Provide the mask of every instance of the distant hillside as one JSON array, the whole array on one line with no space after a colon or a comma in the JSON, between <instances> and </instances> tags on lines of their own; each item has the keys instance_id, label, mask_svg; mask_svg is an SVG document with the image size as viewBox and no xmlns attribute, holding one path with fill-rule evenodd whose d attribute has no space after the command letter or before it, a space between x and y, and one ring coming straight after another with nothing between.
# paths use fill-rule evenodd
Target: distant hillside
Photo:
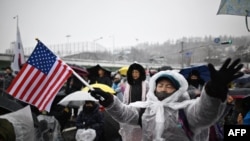
<instances>
[{"instance_id":1,"label":"distant hillside","mask_svg":"<svg viewBox=\"0 0 250 141\"><path fill-rule=\"evenodd\" d=\"M133 61L148 63L162 63L162 65L175 64L181 63L183 61L185 65L189 65L197 63L203 63L208 62L217 63L221 63L221 59L228 57L241 57L245 61L250 61L249 52L250 52L249 48L250 44L250 36L236 37L223 36L219 37L221 42L225 42L230 40L233 42L230 44L225 44L215 43L214 40L217 37L207 37L202 38L198 37L184 38L176 42L169 40L161 44L155 43L141 43L136 46L132 47L128 50L118 50L113 56L110 52L104 51L97 51L96 53L90 52L82 52L75 54L66 56L72 58L85 59L98 60L119 61L124 60L130 62L135 62Z\"/></svg>"}]
</instances>

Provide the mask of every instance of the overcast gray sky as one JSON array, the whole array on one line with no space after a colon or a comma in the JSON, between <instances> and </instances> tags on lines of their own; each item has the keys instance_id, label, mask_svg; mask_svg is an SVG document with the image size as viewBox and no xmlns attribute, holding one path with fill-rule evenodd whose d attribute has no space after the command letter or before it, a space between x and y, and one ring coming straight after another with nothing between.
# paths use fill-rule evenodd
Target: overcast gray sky
<instances>
[{"instance_id":1,"label":"overcast gray sky","mask_svg":"<svg viewBox=\"0 0 250 141\"><path fill-rule=\"evenodd\" d=\"M225 35L240 36L249 34L246 29L244 17L238 16L216 15L220 4L220 0L0 0L0 52L3 53L5 49L10 47L10 43L16 39L16 21L12 18L17 15L19 16L19 26L24 47L36 46L35 38L39 38L45 45L53 44L66 43L67 41L66 35L71 35L70 42L75 42L92 41L100 37L104 38L97 42L107 47L111 47L113 39L112 36L115 37L115 46L129 46L134 45L139 42L163 42L169 39L178 39L184 37L202 37L210 35L214 36ZM140 39L136 42L135 38Z\"/></svg>"}]
</instances>

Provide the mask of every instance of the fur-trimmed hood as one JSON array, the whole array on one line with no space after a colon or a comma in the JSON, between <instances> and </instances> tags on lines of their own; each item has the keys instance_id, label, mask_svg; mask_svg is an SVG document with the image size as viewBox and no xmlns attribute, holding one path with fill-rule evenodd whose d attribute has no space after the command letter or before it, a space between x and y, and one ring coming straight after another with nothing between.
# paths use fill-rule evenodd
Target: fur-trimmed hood
<instances>
[{"instance_id":1,"label":"fur-trimmed hood","mask_svg":"<svg viewBox=\"0 0 250 141\"><path fill-rule=\"evenodd\" d=\"M140 77L137 79L142 82L142 81L146 80L146 74L145 70L143 66L137 63L134 63L130 65L127 72L127 82L131 85L132 85L134 80L133 81L132 74L133 69L134 70L138 70L140 73Z\"/></svg>"}]
</instances>

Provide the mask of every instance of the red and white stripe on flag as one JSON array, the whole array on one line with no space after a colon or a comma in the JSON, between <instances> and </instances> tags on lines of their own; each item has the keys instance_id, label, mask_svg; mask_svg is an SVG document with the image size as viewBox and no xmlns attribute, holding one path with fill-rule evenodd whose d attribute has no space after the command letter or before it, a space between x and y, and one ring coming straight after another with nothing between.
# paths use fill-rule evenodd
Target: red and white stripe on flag
<instances>
[{"instance_id":1,"label":"red and white stripe on flag","mask_svg":"<svg viewBox=\"0 0 250 141\"><path fill-rule=\"evenodd\" d=\"M71 75L73 70L65 63L60 59L56 57L52 54L52 57L56 58L55 61L50 61L53 63L47 63L48 59L51 60L46 56L51 56L51 53L41 42L42 45L37 45L41 48L35 50L32 54L27 62L22 68L9 87L8 86L7 92L14 97L37 107L40 111L44 110L49 111L52 103L56 95L60 89ZM40 64L47 66L51 64L52 65L47 68L47 72L44 72L43 67L45 67ZM42 52L45 47L46 51ZM45 58L45 62L41 62ZM37 65L31 65L35 63ZM48 50L49 52L50 54L48 54ZM39 59L35 58L38 57Z\"/></svg>"}]
</instances>

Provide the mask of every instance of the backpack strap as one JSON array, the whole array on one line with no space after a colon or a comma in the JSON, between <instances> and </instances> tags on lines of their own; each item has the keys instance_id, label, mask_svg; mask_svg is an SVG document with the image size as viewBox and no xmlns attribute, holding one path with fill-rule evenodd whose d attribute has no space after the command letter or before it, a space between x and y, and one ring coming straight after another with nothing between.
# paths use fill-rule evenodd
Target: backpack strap
<instances>
[{"instance_id":1,"label":"backpack strap","mask_svg":"<svg viewBox=\"0 0 250 141\"><path fill-rule=\"evenodd\" d=\"M190 130L188 121L186 115L184 111L184 109L179 109L179 122L181 125L181 126L185 132L187 136L191 141L193 136L194 135L192 131Z\"/></svg>"},{"instance_id":2,"label":"backpack strap","mask_svg":"<svg viewBox=\"0 0 250 141\"><path fill-rule=\"evenodd\" d=\"M139 114L138 125L140 125L141 128L142 126L142 116L145 111L146 108L140 108Z\"/></svg>"}]
</instances>

